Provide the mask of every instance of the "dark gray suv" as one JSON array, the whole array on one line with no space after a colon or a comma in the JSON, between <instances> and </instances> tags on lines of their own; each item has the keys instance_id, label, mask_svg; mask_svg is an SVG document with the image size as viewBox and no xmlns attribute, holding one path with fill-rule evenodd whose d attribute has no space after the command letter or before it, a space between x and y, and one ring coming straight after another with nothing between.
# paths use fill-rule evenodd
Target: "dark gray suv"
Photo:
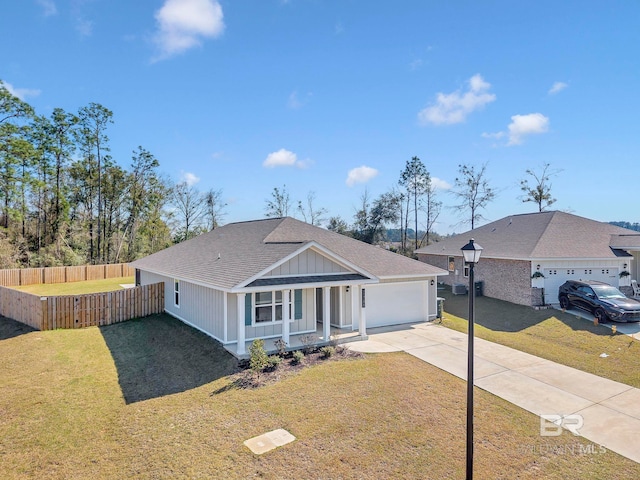
<instances>
[{"instance_id":1,"label":"dark gray suv","mask_svg":"<svg viewBox=\"0 0 640 480\"><path fill-rule=\"evenodd\" d=\"M601 322L609 320L620 322L640 322L640 302L627 297L616 288L606 283L595 281L579 281L569 280L560 286L558 296L561 308L568 309L574 306L590 312Z\"/></svg>"}]
</instances>

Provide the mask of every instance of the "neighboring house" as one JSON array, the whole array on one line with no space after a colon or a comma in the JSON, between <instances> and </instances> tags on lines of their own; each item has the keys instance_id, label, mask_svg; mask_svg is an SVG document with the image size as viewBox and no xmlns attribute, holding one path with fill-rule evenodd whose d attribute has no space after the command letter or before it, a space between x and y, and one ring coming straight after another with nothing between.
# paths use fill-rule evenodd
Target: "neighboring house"
<instances>
[{"instance_id":1,"label":"neighboring house","mask_svg":"<svg viewBox=\"0 0 640 480\"><path fill-rule=\"evenodd\" d=\"M357 330L362 337L366 337L367 328L434 319L437 313L436 297L437 275L447 275L446 271L327 230L287 217L229 224L131 263L136 269L136 282L143 285L162 281L165 285L165 311L223 343L234 355L246 355L246 343L258 338L281 338L290 345L293 335L316 334L318 322L322 324L321 335L323 343L329 341L330 325L348 331Z\"/></svg>"},{"instance_id":2,"label":"neighboring house","mask_svg":"<svg viewBox=\"0 0 640 480\"><path fill-rule=\"evenodd\" d=\"M468 285L468 266L463 265L461 249L472 237L483 249L480 260L475 269L475 280L482 283L484 295L518 304L535 306L558 303L558 287L568 279L603 281L620 288L627 293L631 293L631 280L639 277L640 233L605 223L558 211L544 212L509 216L462 234L449 237L416 251L419 260L449 270L450 276L444 279L444 283Z\"/></svg>"}]
</instances>

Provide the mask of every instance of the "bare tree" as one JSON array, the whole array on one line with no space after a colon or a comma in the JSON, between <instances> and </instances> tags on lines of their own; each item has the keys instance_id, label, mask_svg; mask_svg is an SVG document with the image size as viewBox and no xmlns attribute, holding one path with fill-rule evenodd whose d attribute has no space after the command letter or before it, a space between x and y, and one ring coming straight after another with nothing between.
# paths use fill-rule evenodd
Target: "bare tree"
<instances>
[{"instance_id":1,"label":"bare tree","mask_svg":"<svg viewBox=\"0 0 640 480\"><path fill-rule=\"evenodd\" d=\"M459 165L459 169L460 177L455 179L454 189L452 192L460 201L460 203L452 207L462 215L468 215L468 220L465 220L461 223L470 223L472 229L474 229L476 223L484 218L479 210L486 208L487 204L493 200L496 195L494 190L490 187L486 178L486 168L487 164L485 162L477 171L474 166L463 165Z\"/></svg>"},{"instance_id":2,"label":"bare tree","mask_svg":"<svg viewBox=\"0 0 640 480\"><path fill-rule=\"evenodd\" d=\"M428 184L425 193L423 205L426 214L425 233L421 239L420 246L422 246L426 241L426 245L430 245L430 235L433 231L433 228L438 217L441 211L442 202L436 200L436 190L432 183L431 178L429 178Z\"/></svg>"},{"instance_id":3,"label":"bare tree","mask_svg":"<svg viewBox=\"0 0 640 480\"><path fill-rule=\"evenodd\" d=\"M525 178L520 181L521 189L524 194L521 198L524 203L529 202L537 204L539 212L543 212L548 207L555 203L556 199L551 196L551 187L550 178L558 174L561 170L549 170L550 164L545 162L540 173L535 172L528 168L525 173L533 180L529 184L529 179Z\"/></svg>"},{"instance_id":4,"label":"bare tree","mask_svg":"<svg viewBox=\"0 0 640 480\"><path fill-rule=\"evenodd\" d=\"M222 200L222 190L215 190L211 189L204 194L204 208L205 210L204 215L207 220L207 226L210 231L220 226L221 219L226 215L225 207L228 205Z\"/></svg>"},{"instance_id":5,"label":"bare tree","mask_svg":"<svg viewBox=\"0 0 640 480\"><path fill-rule=\"evenodd\" d=\"M315 192L311 191L307 195L307 199L306 206L303 205L302 201L298 201L298 206L297 208L306 223L313 225L320 225L324 220L324 216L328 211L324 207L317 208L314 206L315 198Z\"/></svg>"},{"instance_id":6,"label":"bare tree","mask_svg":"<svg viewBox=\"0 0 640 480\"><path fill-rule=\"evenodd\" d=\"M284 217L288 216L291 205L289 193L287 192L286 185L283 186L281 191L277 186L273 190L271 199L267 199L265 211L266 216L271 218Z\"/></svg>"},{"instance_id":7,"label":"bare tree","mask_svg":"<svg viewBox=\"0 0 640 480\"><path fill-rule=\"evenodd\" d=\"M175 236L178 241L187 240L197 235L200 231L202 226L201 221L205 211L205 205L204 198L198 190L193 186L189 185L185 182L180 182L174 188L172 202L175 210L177 221L177 231Z\"/></svg>"}]
</instances>

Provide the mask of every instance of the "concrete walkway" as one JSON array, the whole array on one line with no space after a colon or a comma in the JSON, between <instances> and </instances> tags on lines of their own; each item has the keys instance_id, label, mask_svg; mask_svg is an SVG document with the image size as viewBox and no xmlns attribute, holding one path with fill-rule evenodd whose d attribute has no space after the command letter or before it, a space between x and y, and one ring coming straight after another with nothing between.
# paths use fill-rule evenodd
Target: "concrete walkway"
<instances>
[{"instance_id":1,"label":"concrete walkway","mask_svg":"<svg viewBox=\"0 0 640 480\"><path fill-rule=\"evenodd\" d=\"M476 337L474 345L475 354L474 367L475 385L536 415L581 415L584 424L578 429L581 436L630 459L640 463L640 389L606 379L497 344ZM368 330L368 340L349 343L349 348L355 351L374 353L397 351L404 351L439 368L466 380L467 358L467 335L432 323L422 323L402 326L386 327Z\"/></svg>"}]
</instances>

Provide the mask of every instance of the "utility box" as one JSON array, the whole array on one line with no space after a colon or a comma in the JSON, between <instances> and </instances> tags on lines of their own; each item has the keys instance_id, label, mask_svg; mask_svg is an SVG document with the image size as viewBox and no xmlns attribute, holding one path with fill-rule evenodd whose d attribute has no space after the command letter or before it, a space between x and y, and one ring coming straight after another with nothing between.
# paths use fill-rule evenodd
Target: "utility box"
<instances>
[{"instance_id":1,"label":"utility box","mask_svg":"<svg viewBox=\"0 0 640 480\"><path fill-rule=\"evenodd\" d=\"M476 281L475 284L475 293L476 297L478 297L483 296L484 286L484 282L482 281Z\"/></svg>"},{"instance_id":2,"label":"utility box","mask_svg":"<svg viewBox=\"0 0 640 480\"><path fill-rule=\"evenodd\" d=\"M467 289L466 285L458 283L454 283L452 286L452 293L455 295L464 295L467 293Z\"/></svg>"}]
</instances>

